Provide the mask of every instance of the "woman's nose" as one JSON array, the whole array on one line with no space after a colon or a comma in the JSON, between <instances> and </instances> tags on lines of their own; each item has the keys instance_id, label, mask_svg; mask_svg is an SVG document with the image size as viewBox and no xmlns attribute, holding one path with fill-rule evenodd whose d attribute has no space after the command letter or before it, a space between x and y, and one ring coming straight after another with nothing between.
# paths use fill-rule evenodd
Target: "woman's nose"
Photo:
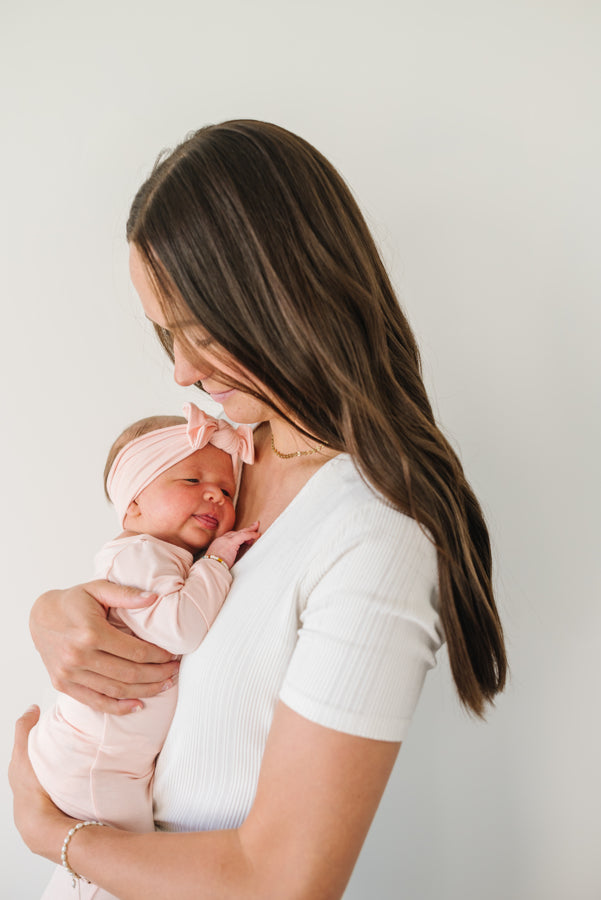
<instances>
[{"instance_id":1,"label":"woman's nose","mask_svg":"<svg viewBox=\"0 0 601 900\"><path fill-rule=\"evenodd\" d=\"M207 377L207 372L202 371L198 364L190 360L182 351L177 342L174 342L173 350L174 358L174 380L181 386L189 386L195 384L203 379Z\"/></svg>"}]
</instances>

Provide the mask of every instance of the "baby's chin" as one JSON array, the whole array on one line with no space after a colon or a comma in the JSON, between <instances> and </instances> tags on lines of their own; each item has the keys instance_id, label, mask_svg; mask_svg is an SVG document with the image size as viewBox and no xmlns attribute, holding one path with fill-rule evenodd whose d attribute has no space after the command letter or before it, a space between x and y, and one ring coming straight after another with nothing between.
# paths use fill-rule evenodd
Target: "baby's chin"
<instances>
[{"instance_id":1,"label":"baby's chin","mask_svg":"<svg viewBox=\"0 0 601 900\"><path fill-rule=\"evenodd\" d=\"M191 544L180 539L178 542L178 546L188 551L196 558L202 555L217 535L216 534L211 536L204 535L202 544Z\"/></svg>"},{"instance_id":2,"label":"baby's chin","mask_svg":"<svg viewBox=\"0 0 601 900\"><path fill-rule=\"evenodd\" d=\"M193 555L197 555L205 552L214 539L219 535L215 534L209 538L204 541L201 546L196 545L194 546L187 545L187 547Z\"/></svg>"}]
</instances>

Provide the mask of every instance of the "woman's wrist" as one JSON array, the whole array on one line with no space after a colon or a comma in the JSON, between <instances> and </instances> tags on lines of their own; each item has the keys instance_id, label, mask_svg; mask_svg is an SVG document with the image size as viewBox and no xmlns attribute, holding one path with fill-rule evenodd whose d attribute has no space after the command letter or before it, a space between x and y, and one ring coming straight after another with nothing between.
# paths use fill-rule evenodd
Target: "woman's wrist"
<instances>
[{"instance_id":1,"label":"woman's wrist","mask_svg":"<svg viewBox=\"0 0 601 900\"><path fill-rule=\"evenodd\" d=\"M103 827L104 823L94 820L88 820L84 821L80 821L70 828L66 835L61 848L61 863L71 877L74 889L78 881L83 879L89 883L89 879L75 871L71 865L69 858L69 850L71 841L78 832L86 827L95 826Z\"/></svg>"},{"instance_id":2,"label":"woman's wrist","mask_svg":"<svg viewBox=\"0 0 601 900\"><path fill-rule=\"evenodd\" d=\"M31 851L57 864L61 864L61 851L65 837L68 831L77 824L78 820L68 816L50 802L37 814L32 814L31 808L26 814L22 826L17 821L17 826L25 842Z\"/></svg>"}]
</instances>

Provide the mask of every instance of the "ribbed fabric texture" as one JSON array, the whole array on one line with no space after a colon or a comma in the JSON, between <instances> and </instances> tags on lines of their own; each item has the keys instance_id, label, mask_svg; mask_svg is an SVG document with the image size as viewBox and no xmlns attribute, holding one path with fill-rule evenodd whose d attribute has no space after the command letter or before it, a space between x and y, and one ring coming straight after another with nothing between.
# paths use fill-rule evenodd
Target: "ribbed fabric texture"
<instances>
[{"instance_id":1,"label":"ribbed fabric texture","mask_svg":"<svg viewBox=\"0 0 601 900\"><path fill-rule=\"evenodd\" d=\"M157 827L169 830L209 830L235 827L243 821L253 803L264 746L278 698L307 719L340 731L381 740L404 739L428 669L433 666L442 637L437 607L437 566L435 548L414 521L391 508L363 483L348 455L337 456L322 467L259 540L233 568L233 585L219 616L200 648L182 660L177 711L156 768L154 792Z\"/></svg>"}]
</instances>

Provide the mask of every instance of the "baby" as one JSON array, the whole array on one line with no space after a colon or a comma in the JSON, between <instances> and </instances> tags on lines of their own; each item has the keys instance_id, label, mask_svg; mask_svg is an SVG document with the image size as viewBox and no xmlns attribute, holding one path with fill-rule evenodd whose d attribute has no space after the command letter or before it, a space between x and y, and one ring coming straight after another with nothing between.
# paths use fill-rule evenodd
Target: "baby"
<instances>
[{"instance_id":1,"label":"baby","mask_svg":"<svg viewBox=\"0 0 601 900\"><path fill-rule=\"evenodd\" d=\"M179 655L195 650L206 635L226 598L232 578L229 570L243 544L250 544L258 538L258 523L239 531L231 531L235 519L234 502L240 461L253 462L253 440L250 426L233 427L205 414L193 404L184 405L185 417L156 417L139 421L122 434L112 447L105 471L105 487L117 510L123 533L102 548L96 558L96 577L135 586L158 595L156 602L142 610L110 609L107 618L117 626ZM29 752L36 774L53 801L68 814L80 819L93 819L136 832L153 831L152 786L155 759L164 741L175 709L177 690L175 686L148 700L135 715L117 716L97 712L61 693L54 707L45 713L30 735Z\"/></svg>"}]
</instances>

